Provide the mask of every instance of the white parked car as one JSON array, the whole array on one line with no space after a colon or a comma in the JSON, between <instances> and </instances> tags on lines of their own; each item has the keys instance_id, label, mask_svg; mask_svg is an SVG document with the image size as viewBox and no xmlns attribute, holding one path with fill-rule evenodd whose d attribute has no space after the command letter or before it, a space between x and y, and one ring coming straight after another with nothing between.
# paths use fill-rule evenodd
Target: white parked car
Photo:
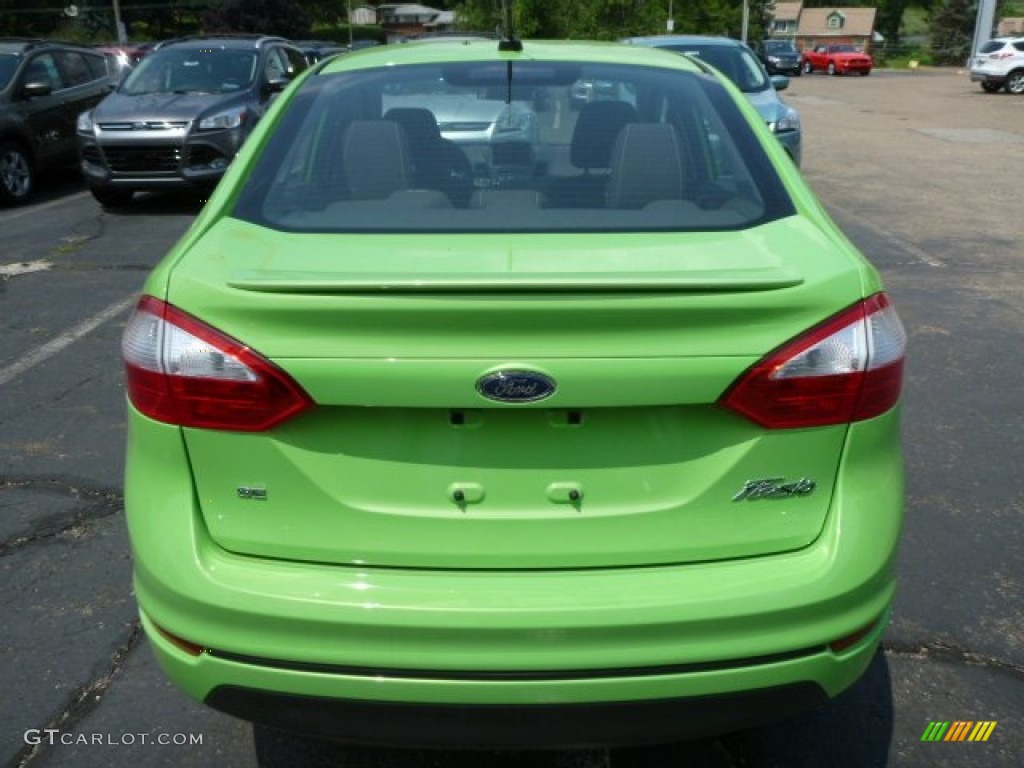
<instances>
[{"instance_id":1,"label":"white parked car","mask_svg":"<svg viewBox=\"0 0 1024 768\"><path fill-rule=\"evenodd\" d=\"M995 93L1003 89L1014 94L1024 94L1024 37L1004 37L990 40L981 46L971 64L971 81L980 83L983 90L989 93Z\"/></svg>"}]
</instances>

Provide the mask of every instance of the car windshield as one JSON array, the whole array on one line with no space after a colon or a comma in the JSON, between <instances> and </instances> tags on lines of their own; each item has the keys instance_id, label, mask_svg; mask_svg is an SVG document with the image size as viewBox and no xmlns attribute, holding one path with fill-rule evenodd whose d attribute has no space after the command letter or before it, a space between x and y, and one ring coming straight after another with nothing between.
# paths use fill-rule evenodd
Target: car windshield
<instances>
[{"instance_id":1,"label":"car windshield","mask_svg":"<svg viewBox=\"0 0 1024 768\"><path fill-rule=\"evenodd\" d=\"M254 51L188 48L157 51L141 61L137 68L128 75L121 86L120 92L129 95L137 95L155 93L207 93L220 94L240 90L251 84L255 75L256 56Z\"/></svg>"},{"instance_id":2,"label":"car windshield","mask_svg":"<svg viewBox=\"0 0 1024 768\"><path fill-rule=\"evenodd\" d=\"M851 45L840 44L828 47L830 52L846 52L855 53L859 52L857 48Z\"/></svg>"},{"instance_id":3,"label":"car windshield","mask_svg":"<svg viewBox=\"0 0 1024 768\"><path fill-rule=\"evenodd\" d=\"M771 53L795 53L795 48L791 43L783 41L764 41L764 47L765 51Z\"/></svg>"},{"instance_id":4,"label":"car windshield","mask_svg":"<svg viewBox=\"0 0 1024 768\"><path fill-rule=\"evenodd\" d=\"M235 217L284 231L371 232L543 232L706 230L740 229L793 213L792 204L761 145L730 94L715 80L682 70L586 63L485 62L449 65L416 65L323 74L308 79L289 105L253 169L233 212Z\"/></svg>"},{"instance_id":5,"label":"car windshield","mask_svg":"<svg viewBox=\"0 0 1024 768\"><path fill-rule=\"evenodd\" d=\"M703 60L720 71L727 77L743 92L750 93L766 90L771 87L771 83L759 61L748 49L737 45L674 44L662 47Z\"/></svg>"},{"instance_id":6,"label":"car windshield","mask_svg":"<svg viewBox=\"0 0 1024 768\"><path fill-rule=\"evenodd\" d=\"M17 68L19 60L18 57L7 54L0 54L0 90L6 88L10 82Z\"/></svg>"}]
</instances>

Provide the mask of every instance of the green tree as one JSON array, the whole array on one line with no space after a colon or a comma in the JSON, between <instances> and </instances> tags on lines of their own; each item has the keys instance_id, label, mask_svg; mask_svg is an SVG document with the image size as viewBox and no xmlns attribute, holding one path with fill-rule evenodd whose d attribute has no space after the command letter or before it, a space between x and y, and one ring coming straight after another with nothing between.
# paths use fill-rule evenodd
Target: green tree
<instances>
[{"instance_id":1,"label":"green tree","mask_svg":"<svg viewBox=\"0 0 1024 768\"><path fill-rule=\"evenodd\" d=\"M940 64L964 64L969 57L976 18L977 8L975 0L946 0L933 6L930 28L931 47L935 63Z\"/></svg>"},{"instance_id":2,"label":"green tree","mask_svg":"<svg viewBox=\"0 0 1024 768\"><path fill-rule=\"evenodd\" d=\"M875 25L877 30L885 39L886 46L895 46L899 44L903 17L906 8L911 4L909 0L880 0Z\"/></svg>"},{"instance_id":3,"label":"green tree","mask_svg":"<svg viewBox=\"0 0 1024 768\"><path fill-rule=\"evenodd\" d=\"M260 33L278 35L297 39L310 36L311 19L304 3L297 0L211 0L202 17L203 30L209 33Z\"/></svg>"},{"instance_id":4,"label":"green tree","mask_svg":"<svg viewBox=\"0 0 1024 768\"><path fill-rule=\"evenodd\" d=\"M44 36L51 35L65 19L62 10L46 0L0 0L0 34L10 36Z\"/></svg>"},{"instance_id":5,"label":"green tree","mask_svg":"<svg viewBox=\"0 0 1024 768\"><path fill-rule=\"evenodd\" d=\"M516 34L522 38L613 40L625 36L658 34L665 33L670 7L676 33L726 35L739 38L742 25L742 5L736 0L613 0L516 0L511 11ZM503 8L501 0L463 0L456 7L460 28L490 31L502 26ZM751 0L748 35L752 40L762 35L765 24L766 0Z\"/></svg>"}]
</instances>

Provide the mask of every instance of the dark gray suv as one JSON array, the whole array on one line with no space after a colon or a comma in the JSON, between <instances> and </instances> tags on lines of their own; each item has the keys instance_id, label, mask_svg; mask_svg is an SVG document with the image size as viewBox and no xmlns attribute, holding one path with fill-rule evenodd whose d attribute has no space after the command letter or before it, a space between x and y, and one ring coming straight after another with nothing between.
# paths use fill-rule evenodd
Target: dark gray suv
<instances>
[{"instance_id":1,"label":"dark gray suv","mask_svg":"<svg viewBox=\"0 0 1024 768\"><path fill-rule=\"evenodd\" d=\"M73 167L76 159L75 122L79 112L92 108L114 88L116 68L113 59L98 51L77 46L36 39L0 39L0 203L18 204L29 200L35 190L38 172L58 166Z\"/></svg>"},{"instance_id":2,"label":"dark gray suv","mask_svg":"<svg viewBox=\"0 0 1024 768\"><path fill-rule=\"evenodd\" d=\"M136 190L192 188L205 192L214 187L276 94L308 65L300 50L283 38L260 36L204 36L164 42L124 79L120 86L93 110L79 115L77 126L81 168L94 197L105 206L127 205Z\"/></svg>"}]
</instances>

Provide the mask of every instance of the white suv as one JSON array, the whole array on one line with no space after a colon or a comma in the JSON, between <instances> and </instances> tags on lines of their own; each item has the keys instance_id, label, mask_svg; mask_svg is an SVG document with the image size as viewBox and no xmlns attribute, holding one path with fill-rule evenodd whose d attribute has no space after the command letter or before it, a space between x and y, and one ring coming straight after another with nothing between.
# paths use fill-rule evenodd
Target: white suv
<instances>
[{"instance_id":1,"label":"white suv","mask_svg":"<svg viewBox=\"0 0 1024 768\"><path fill-rule=\"evenodd\" d=\"M971 64L971 81L980 83L983 90L989 93L995 93L1005 88L1009 93L1024 94L1024 37L1007 37L992 39L981 46Z\"/></svg>"}]
</instances>

